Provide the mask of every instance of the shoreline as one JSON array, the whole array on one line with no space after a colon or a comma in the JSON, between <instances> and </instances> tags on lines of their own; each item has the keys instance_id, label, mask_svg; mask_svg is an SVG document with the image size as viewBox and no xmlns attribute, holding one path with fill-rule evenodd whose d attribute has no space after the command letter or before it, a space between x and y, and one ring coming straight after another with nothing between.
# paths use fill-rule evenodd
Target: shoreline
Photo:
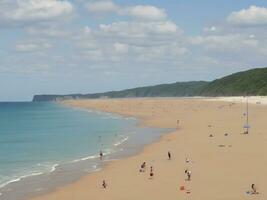
<instances>
[{"instance_id":1,"label":"shoreline","mask_svg":"<svg viewBox=\"0 0 267 200\"><path fill-rule=\"evenodd\" d=\"M90 181L92 183L91 181L95 180L97 176L101 176L98 174L105 173L102 171L106 171L111 169L109 168L114 168L114 165L119 166L117 165L121 165L129 160L135 159L141 156L146 153L149 149L153 148L156 146L162 145L162 143L171 142L173 137L177 137L177 131L176 131L169 133L165 134L157 141L151 144L145 146L143 150L139 153L136 155L131 156L123 159L117 162L118 161L113 161L109 162L101 172L97 172L92 174L87 175L83 177L75 183L72 184L65 187L65 186L58 188L54 191L52 193L41 196L32 199L37 200L56 199L58 198L60 194L65 194L64 198L69 199L71 199L68 194L67 189L74 188L78 189L79 190L78 184L80 187L84 187L81 183ZM123 110L118 111L120 112L111 112L118 114L126 116L133 116L139 118L137 119L142 119L141 124L141 125L145 125L152 126L153 123L149 117L145 116L140 117L138 113L135 115L131 115L131 113L127 113L123 112ZM95 189L89 188L98 195L101 194L101 189L97 188ZM158 127L162 127L166 128L166 126L170 126L170 123L164 124L159 124L155 125ZM102 110L98 108L95 106L97 110L108 112L110 112L110 110L102 107ZM226 101L221 101L223 102L214 102L211 104L221 104L225 105ZM104 101L104 105L106 101L113 101L111 100L101 100L102 104ZM128 100L112 100L115 101L126 101ZM172 125L176 123L173 123L177 120L172 120L172 121ZM192 102L195 103L200 103L198 101L192 100L196 102ZM183 132L186 130L181 129L179 131ZM129 100L128 101L136 101L136 99L132 100L127 99ZM241 196L244 200L244 196L241 195ZM91 195L94 197L95 193ZM175 193L178 195L179 197L179 193ZM181 171L179 174L182 175ZM91 102L95 100L90 100ZM239 107L242 106L243 105L239 105ZM172 126L173 129L175 125ZM181 100L179 101L183 101L185 100ZM86 106L82 107L85 108ZM155 100L150 100L153 101ZM76 102L71 102L74 103Z\"/></svg>"},{"instance_id":2,"label":"shoreline","mask_svg":"<svg viewBox=\"0 0 267 200\"><path fill-rule=\"evenodd\" d=\"M110 162L114 160L119 160L136 154L142 151L143 147L147 144L141 144L134 147L132 145L133 141L134 141L140 137L139 133L137 137L129 138L133 134L129 132L135 131L139 131L143 134L150 132L155 132L157 133L146 139L145 143L151 143L155 141L161 135L165 134L168 130L163 129L143 128L139 127L140 120L133 117L129 117L114 113L105 112L96 110L90 110L81 108L73 107L69 107L72 109L84 112L96 113L96 114L108 119L115 119L132 120L131 124L137 124L135 125L131 125L123 137L118 137L119 140L114 141L109 148L113 148L112 152L105 155L105 160L100 163L98 153L93 155L87 155L84 157L75 158L74 160L66 162L54 164L49 172L45 172L27 175L24 175L11 181L1 188L0 197L5 199L18 200L30 199L34 197L42 195L53 192L58 188L64 186L74 183L83 177L87 175L103 169ZM51 178L56 182L52 184L48 185L44 182ZM67 179L66 181L61 178L62 173L72 177ZM23 188L27 190L29 194L25 195L21 195L20 192ZM96 167L89 170L88 171L86 165L92 165ZM8 193L13 191L18 194L13 195ZM129 146L131 148L128 150L124 150ZM30 186L22 186L25 184L29 184ZM35 183L39 186L34 186ZM31 186L35 188L30 189ZM82 170L86 168L86 171ZM78 172L74 171L78 170Z\"/></svg>"}]
</instances>

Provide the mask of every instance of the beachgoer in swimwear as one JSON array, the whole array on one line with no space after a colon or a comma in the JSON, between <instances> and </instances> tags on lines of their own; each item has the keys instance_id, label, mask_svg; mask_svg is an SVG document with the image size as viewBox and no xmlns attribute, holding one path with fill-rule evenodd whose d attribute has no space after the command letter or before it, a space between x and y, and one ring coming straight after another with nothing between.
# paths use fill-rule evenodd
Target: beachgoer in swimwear
<instances>
[{"instance_id":1,"label":"beachgoer in swimwear","mask_svg":"<svg viewBox=\"0 0 267 200\"><path fill-rule=\"evenodd\" d=\"M169 150L168 153L168 159L171 160L171 154Z\"/></svg>"},{"instance_id":2,"label":"beachgoer in swimwear","mask_svg":"<svg viewBox=\"0 0 267 200\"><path fill-rule=\"evenodd\" d=\"M253 192L251 193L253 194L257 194L257 190L255 184L252 184L251 187Z\"/></svg>"},{"instance_id":3,"label":"beachgoer in swimwear","mask_svg":"<svg viewBox=\"0 0 267 200\"><path fill-rule=\"evenodd\" d=\"M152 179L154 175L153 171L153 167L151 165L150 170L150 178Z\"/></svg>"},{"instance_id":4,"label":"beachgoer in swimwear","mask_svg":"<svg viewBox=\"0 0 267 200\"><path fill-rule=\"evenodd\" d=\"M99 155L101 160L103 159L103 153L100 149L100 151Z\"/></svg>"},{"instance_id":5,"label":"beachgoer in swimwear","mask_svg":"<svg viewBox=\"0 0 267 200\"><path fill-rule=\"evenodd\" d=\"M187 175L187 180L190 181L191 179L191 171L187 170L185 170L185 174Z\"/></svg>"},{"instance_id":6,"label":"beachgoer in swimwear","mask_svg":"<svg viewBox=\"0 0 267 200\"><path fill-rule=\"evenodd\" d=\"M189 157L188 159L187 157L185 161L187 162L185 163L187 163L191 162L190 161Z\"/></svg>"},{"instance_id":7,"label":"beachgoer in swimwear","mask_svg":"<svg viewBox=\"0 0 267 200\"><path fill-rule=\"evenodd\" d=\"M102 185L102 186L105 190L107 188L107 184L105 180L103 180Z\"/></svg>"},{"instance_id":8,"label":"beachgoer in swimwear","mask_svg":"<svg viewBox=\"0 0 267 200\"><path fill-rule=\"evenodd\" d=\"M141 166L140 172L145 172L146 162L143 162Z\"/></svg>"}]
</instances>

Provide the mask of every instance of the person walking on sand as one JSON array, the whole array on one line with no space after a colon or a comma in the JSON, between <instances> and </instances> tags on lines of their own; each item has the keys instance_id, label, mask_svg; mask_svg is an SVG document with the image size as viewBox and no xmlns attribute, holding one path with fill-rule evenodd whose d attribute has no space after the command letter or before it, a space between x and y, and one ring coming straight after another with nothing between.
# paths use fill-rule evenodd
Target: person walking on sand
<instances>
[{"instance_id":1,"label":"person walking on sand","mask_svg":"<svg viewBox=\"0 0 267 200\"><path fill-rule=\"evenodd\" d=\"M150 179L152 179L154 175L153 171L153 167L151 165L150 170Z\"/></svg>"},{"instance_id":2,"label":"person walking on sand","mask_svg":"<svg viewBox=\"0 0 267 200\"><path fill-rule=\"evenodd\" d=\"M171 154L169 150L168 153L168 159L171 160Z\"/></svg>"},{"instance_id":3,"label":"person walking on sand","mask_svg":"<svg viewBox=\"0 0 267 200\"><path fill-rule=\"evenodd\" d=\"M107 188L107 184L105 180L103 180L102 185L102 186L105 190Z\"/></svg>"},{"instance_id":4,"label":"person walking on sand","mask_svg":"<svg viewBox=\"0 0 267 200\"><path fill-rule=\"evenodd\" d=\"M146 162L143 162L139 171L141 172L145 172L146 164Z\"/></svg>"},{"instance_id":5,"label":"person walking on sand","mask_svg":"<svg viewBox=\"0 0 267 200\"><path fill-rule=\"evenodd\" d=\"M180 121L178 119L177 121L177 128L178 130L179 126Z\"/></svg>"},{"instance_id":6,"label":"person walking on sand","mask_svg":"<svg viewBox=\"0 0 267 200\"><path fill-rule=\"evenodd\" d=\"M187 162L185 163L187 163L191 162L190 161L189 157L188 159L187 157L185 161Z\"/></svg>"},{"instance_id":7,"label":"person walking on sand","mask_svg":"<svg viewBox=\"0 0 267 200\"><path fill-rule=\"evenodd\" d=\"M101 149L99 153L100 160L104 159L103 158L103 153Z\"/></svg>"},{"instance_id":8,"label":"person walking on sand","mask_svg":"<svg viewBox=\"0 0 267 200\"><path fill-rule=\"evenodd\" d=\"M191 171L189 170L185 170L185 174L187 175L187 180L190 181L191 179Z\"/></svg>"},{"instance_id":9,"label":"person walking on sand","mask_svg":"<svg viewBox=\"0 0 267 200\"><path fill-rule=\"evenodd\" d=\"M255 184L252 184L251 186L252 190L252 194L258 194Z\"/></svg>"}]
</instances>

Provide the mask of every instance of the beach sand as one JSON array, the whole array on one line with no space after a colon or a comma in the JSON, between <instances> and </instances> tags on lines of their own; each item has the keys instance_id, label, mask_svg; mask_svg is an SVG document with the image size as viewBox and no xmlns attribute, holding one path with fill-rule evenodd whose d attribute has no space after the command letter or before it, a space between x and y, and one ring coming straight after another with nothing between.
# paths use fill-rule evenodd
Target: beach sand
<instances>
[{"instance_id":1,"label":"beach sand","mask_svg":"<svg viewBox=\"0 0 267 200\"><path fill-rule=\"evenodd\" d=\"M249 134L243 135L243 127L245 120L244 114L246 106L238 101L232 102L212 100L207 101L202 99L176 99L166 98L148 99L124 99L102 100L85 100L65 101L67 105L121 114L127 116L133 116L142 119L141 126L147 126L169 128L177 128L173 133L164 135L161 140L145 147L143 151L137 155L117 161L111 161L103 170L88 175L69 185L60 187L51 193L33 198L34 200L139 200L232 200L267 199L267 167L267 130L267 106L255 104L249 105L251 130ZM247 194L253 182L261 193L256 195ZM145 173L140 173L139 168L143 161L147 161L147 168ZM186 176L184 172L187 168L192 172L191 181L186 181ZM154 167L154 179L149 179L149 166ZM104 178L108 185L107 190L100 187ZM168 150L172 155L172 160L167 159ZM182 185L187 190L179 190ZM190 159L189 163L185 162L186 158ZM176 126L179 119L179 127ZM209 137L210 133L214 137Z\"/></svg>"}]
</instances>

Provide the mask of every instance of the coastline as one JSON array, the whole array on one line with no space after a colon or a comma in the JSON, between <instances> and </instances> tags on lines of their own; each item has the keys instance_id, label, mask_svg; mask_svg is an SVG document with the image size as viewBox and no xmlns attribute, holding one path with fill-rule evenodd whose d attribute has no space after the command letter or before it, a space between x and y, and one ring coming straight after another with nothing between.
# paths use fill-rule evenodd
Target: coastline
<instances>
[{"instance_id":1,"label":"coastline","mask_svg":"<svg viewBox=\"0 0 267 200\"><path fill-rule=\"evenodd\" d=\"M192 145L192 143L199 147L199 143L206 145L211 142L206 133L204 138L201 137L193 141L191 136L185 135L190 133L196 129L188 127L188 122L182 120L182 124L179 130L165 135L158 141L146 146L142 152L136 155L117 161L110 161L105 168L99 172L84 176L76 182L70 185L57 188L54 192L37 197L32 199L40 200L53 199L85 199L89 197L101 199L122 199L126 197L122 195L117 196L122 192L125 193L126 186L113 180L111 185L120 186L119 189L112 188L103 194L103 189L99 186L104 174L112 180L117 175L117 169L121 170L121 173L124 177L129 171L135 173L138 177L127 176L127 180L133 184L140 184L146 189L141 193L137 194L136 191L132 191L128 199L134 199L144 197L159 199L163 197L158 193L154 194L151 189L159 187L165 192L169 191L170 193L165 194L170 199L175 199L174 197L186 198L186 194L182 193L178 188L180 185L184 185L192 191L191 196L194 200L195 195L208 199L216 198L215 192L222 193L219 199L245 199L250 196L244 195L248 187L249 190L249 181L238 188L237 189L238 192L233 192L232 184L230 184L230 194L224 194L222 185L219 184L219 189L207 183L208 186L214 189L211 193L207 194L199 182L195 183L187 183L184 179L183 169L190 167L183 161L187 157L193 158L192 159L191 167L195 169L193 172L197 178L204 178L200 174L200 170L201 168L208 177L204 179L209 181L214 180L204 169L208 167L199 160L203 159L214 167L219 163L224 166L221 159L211 163L205 157L196 155L197 146L195 149L187 148ZM115 113L126 116L133 116L143 120L141 126L151 126L165 128L175 128L177 119L172 116L167 117L168 119L164 116L159 119L157 114L162 114L162 112L171 112L161 107L162 103L167 104L163 101L167 101L170 107L176 106L177 100L179 105L183 108L183 113L188 108L191 112L196 113L202 109L202 106L207 107L218 108L225 112L226 109L238 111L242 112L243 107L240 103L229 104L225 101L215 102L207 102L200 100L193 100L191 99L187 106L179 104L187 104L188 100L150 99L129 99L125 100L101 100L96 101L92 100L86 101L72 101L66 102L73 106L94 109L107 112ZM168 180L172 183L171 188L172 188L171 192L158 181L154 180L153 187L147 186L147 179L142 178L140 179L138 171L138 166L145 158L149 158L149 163L155 165L160 169L161 167L166 174L166 165L170 164L164 159L166 151L170 150L170 145L177 154L177 148L179 149L177 157L179 165L175 164L177 166L169 166L178 178L174 180ZM237 159L228 156L227 151L231 151L241 140L247 144L251 143L244 137L240 135L240 131L242 131L242 127L236 126L234 122L229 128L239 132L239 135L235 134L235 137L232 142L234 144L226 144L223 148L217 147L221 144L219 142L225 143L227 140L222 136L218 136L218 140L216 145L214 144L210 146L216 152L210 153L210 148L199 151L201 153L216 158L218 154L222 154L224 159L228 160ZM218 125L215 129L222 134L227 130L222 130L222 126L216 123L217 120L208 117L210 122L205 124L205 128L202 127L202 123L197 122L196 126L201 125L201 129L197 129L201 132L204 130L209 132L211 127L208 127L210 123ZM133 114L132 107L137 108L136 105L140 107L140 104L147 104L143 107L149 106L152 113L153 117L146 115L146 110L142 113L138 113L137 111ZM262 110L262 104L259 110L259 105L253 105L252 109L263 115ZM257 174L258 181L254 178L250 181L256 181L256 184L260 184L261 180ZM258 132L257 136L253 136L253 145L256 139L260 135ZM118 111L118 106L114 108L114 104L117 104L121 107ZM155 104L162 110L155 109ZM129 105L128 109L124 108L125 104ZM220 152L221 150L226 148L226 152ZM219 108L222 104L226 108ZM234 162L238 166L243 164ZM124 169L126 164L128 172ZM239 118L236 122L237 123L241 122ZM261 194L261 199L266 194ZM81 103L84 105L77 105L77 103ZM123 176L118 178L124 180ZM176 142L180 144L178 148ZM238 151L233 153L240 153L238 148ZM90 189L85 194L85 190ZM200 120L207 122L206 120L202 119ZM86 103L90 102L90 106ZM242 156L246 157L246 153ZM160 154L161 158L157 158ZM139 181L135 180L139 177ZM219 113L212 113L215 114L220 114L219 110ZM168 172L166 177L169 177ZM193 116L192 121L195 120ZM197 167L193 165L200 165ZM221 113L225 115L227 113ZM241 175L243 172L241 169Z\"/></svg>"},{"instance_id":2,"label":"coastline","mask_svg":"<svg viewBox=\"0 0 267 200\"><path fill-rule=\"evenodd\" d=\"M131 118L113 113L102 112L95 110L89 110L81 108L67 106L68 111L70 109L76 113L76 111L83 113L91 113L94 115L99 116L105 120L118 120L124 123L123 128L117 130L120 132L116 132L116 136L110 145L110 153L103 151L105 155L105 160L100 163L98 152L98 148L96 154L86 154L82 157L78 157L66 162L61 162L54 164L48 171L24 175L10 181L0 189L0 199L11 200L15 200L27 199L52 192L56 188L71 184L71 183L75 182L84 176L100 170L112 160L117 160L134 155L141 151L144 145L151 143L158 139L161 135L168 131L167 129L155 129L136 126L140 123L136 118L131 117ZM140 142L140 145L134 145L132 144L138 142L143 134L147 134L149 136L145 140ZM134 134L134 132L138 132L138 134ZM66 105L62 106L66 108Z\"/></svg>"}]
</instances>

